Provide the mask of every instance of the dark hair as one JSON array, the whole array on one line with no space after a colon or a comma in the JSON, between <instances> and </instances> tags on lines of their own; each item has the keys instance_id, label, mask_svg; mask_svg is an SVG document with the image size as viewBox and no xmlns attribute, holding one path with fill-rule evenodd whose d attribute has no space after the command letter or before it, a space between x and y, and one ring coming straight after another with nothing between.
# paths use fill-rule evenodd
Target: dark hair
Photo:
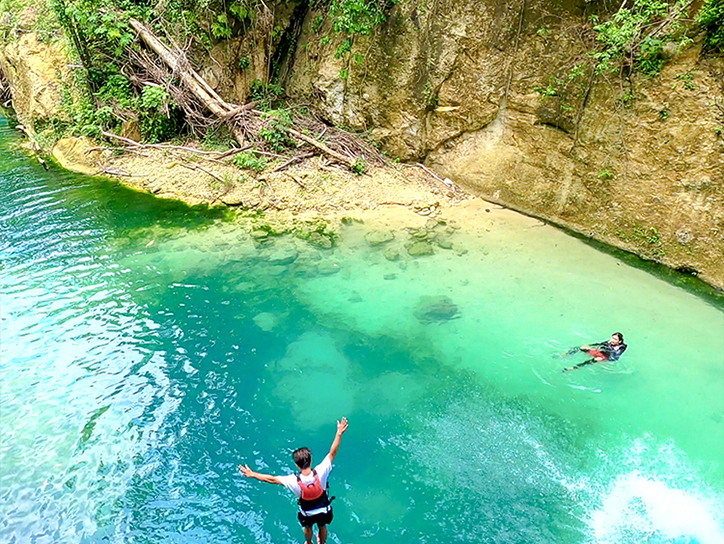
<instances>
[{"instance_id":1,"label":"dark hair","mask_svg":"<svg viewBox=\"0 0 724 544\"><path fill-rule=\"evenodd\" d=\"M293 452L293 458L298 468L303 469L311 467L311 459L312 459L310 450L306 446L298 449Z\"/></svg>"},{"instance_id":2,"label":"dark hair","mask_svg":"<svg viewBox=\"0 0 724 544\"><path fill-rule=\"evenodd\" d=\"M613 336L617 336L620 342L623 343L624 343L624 338L622 333L620 332L616 332L611 335Z\"/></svg>"}]
</instances>

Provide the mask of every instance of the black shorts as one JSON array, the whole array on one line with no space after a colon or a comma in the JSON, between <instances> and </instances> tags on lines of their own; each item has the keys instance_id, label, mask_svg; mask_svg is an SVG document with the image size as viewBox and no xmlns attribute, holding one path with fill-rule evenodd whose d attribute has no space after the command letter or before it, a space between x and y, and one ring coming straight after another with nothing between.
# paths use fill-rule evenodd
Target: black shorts
<instances>
[{"instance_id":1,"label":"black shorts","mask_svg":"<svg viewBox=\"0 0 724 544\"><path fill-rule=\"evenodd\" d=\"M317 514L310 516L305 516L298 512L298 519L302 527L309 528L316 524L320 527L327 525L333 520L333 512L331 506L328 513L323 513Z\"/></svg>"}]
</instances>

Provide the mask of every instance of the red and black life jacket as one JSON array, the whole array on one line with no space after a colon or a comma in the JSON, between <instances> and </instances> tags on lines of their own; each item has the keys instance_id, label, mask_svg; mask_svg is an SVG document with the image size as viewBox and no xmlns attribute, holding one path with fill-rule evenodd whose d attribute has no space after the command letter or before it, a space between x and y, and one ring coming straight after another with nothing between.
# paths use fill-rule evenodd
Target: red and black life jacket
<instances>
[{"instance_id":1,"label":"red and black life jacket","mask_svg":"<svg viewBox=\"0 0 724 544\"><path fill-rule=\"evenodd\" d=\"M302 511L311 511L320 508L324 508L329 506L331 502L328 496L327 490L323 489L316 469L313 469L312 473L314 477L314 482L307 484L303 483L301 479L301 474L296 474L297 482L301 490L301 496L298 501Z\"/></svg>"}]
</instances>

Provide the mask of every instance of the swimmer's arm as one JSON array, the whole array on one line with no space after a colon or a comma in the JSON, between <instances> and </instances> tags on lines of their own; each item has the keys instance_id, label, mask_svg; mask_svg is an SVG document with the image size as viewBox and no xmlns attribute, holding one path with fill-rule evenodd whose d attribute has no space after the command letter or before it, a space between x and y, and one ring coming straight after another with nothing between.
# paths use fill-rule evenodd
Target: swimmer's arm
<instances>
[{"instance_id":1,"label":"swimmer's arm","mask_svg":"<svg viewBox=\"0 0 724 544\"><path fill-rule=\"evenodd\" d=\"M253 478L266 483L274 484L279 485L283 485L283 483L278 477L270 475L255 472L247 465L239 465L239 469L244 476L248 478Z\"/></svg>"},{"instance_id":2,"label":"swimmer's arm","mask_svg":"<svg viewBox=\"0 0 724 544\"><path fill-rule=\"evenodd\" d=\"M337 431L333 442L330 448L328 456L330 460L330 463L334 461L340 445L341 441L342 434L347 430L348 426L348 422L346 417L344 417L339 421L337 423Z\"/></svg>"}]
</instances>

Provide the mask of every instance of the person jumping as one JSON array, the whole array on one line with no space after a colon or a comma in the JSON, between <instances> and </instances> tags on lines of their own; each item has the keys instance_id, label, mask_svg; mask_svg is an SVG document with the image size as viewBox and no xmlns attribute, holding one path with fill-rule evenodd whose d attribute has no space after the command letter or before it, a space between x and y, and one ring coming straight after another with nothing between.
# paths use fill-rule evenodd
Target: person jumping
<instances>
[{"instance_id":1,"label":"person jumping","mask_svg":"<svg viewBox=\"0 0 724 544\"><path fill-rule=\"evenodd\" d=\"M314 524L318 525L318 544L325 544L327 539L327 525L333 520L333 512L328 491L327 479L333 467L333 462L337 454L341 442L341 438L348 427L347 417L343 417L337 424L337 431L333 442L328 453L322 462L312 469L312 458L310 450L306 446L293 451L293 459L300 472L295 474L280 476L274 476L255 472L247 465L239 465L239 469L245 477L272 484L282 485L294 494L298 499L299 508L298 519L302 527L307 544L312 544L313 530Z\"/></svg>"}]
</instances>

